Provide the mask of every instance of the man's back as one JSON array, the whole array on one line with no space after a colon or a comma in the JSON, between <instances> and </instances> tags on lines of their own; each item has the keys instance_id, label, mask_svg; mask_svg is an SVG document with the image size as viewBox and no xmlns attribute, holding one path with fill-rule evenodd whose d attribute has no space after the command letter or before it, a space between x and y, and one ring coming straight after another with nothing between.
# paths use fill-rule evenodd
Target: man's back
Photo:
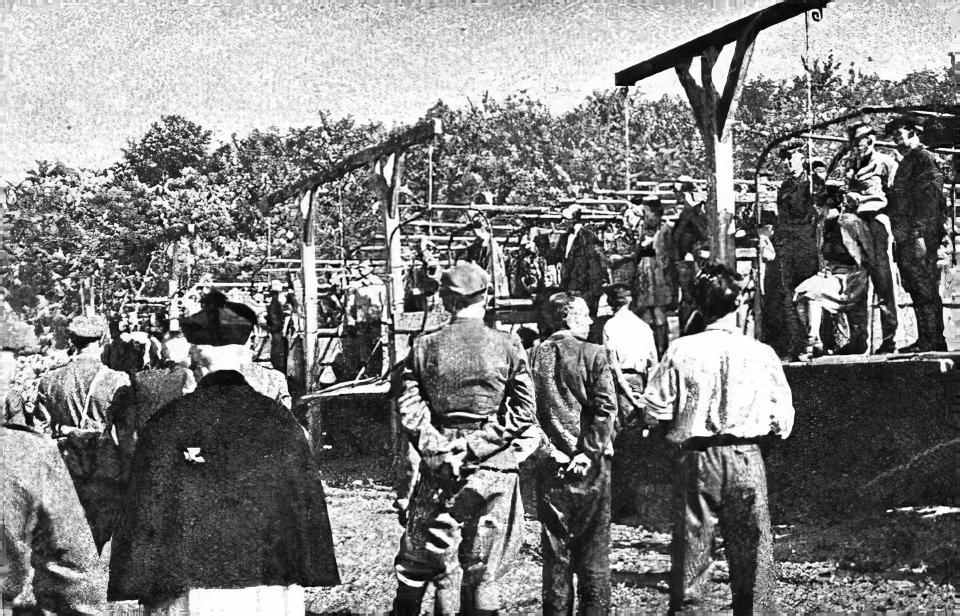
<instances>
[{"instance_id":1,"label":"man's back","mask_svg":"<svg viewBox=\"0 0 960 616\"><path fill-rule=\"evenodd\" d=\"M52 424L88 429L102 429L105 425L110 404L116 391L121 387L130 383L127 374L107 368L97 357L79 356L70 361L67 365L52 371L43 376L39 384L36 413L40 422L44 426Z\"/></svg>"},{"instance_id":2,"label":"man's back","mask_svg":"<svg viewBox=\"0 0 960 616\"><path fill-rule=\"evenodd\" d=\"M709 325L704 332L678 339L671 346L652 377L645 395L646 402L653 412L676 405L676 414L667 436L672 442L681 443L692 437L707 437L719 434L747 438L765 435L771 431L786 437L792 429L793 419L792 400L780 361L771 347L731 329Z\"/></svg>"},{"instance_id":3,"label":"man's back","mask_svg":"<svg viewBox=\"0 0 960 616\"><path fill-rule=\"evenodd\" d=\"M114 536L109 593L112 600L135 599L155 601L177 596L193 588L237 588L265 585L329 585L339 583L323 489L305 437L295 419L274 401L256 393L236 371L211 373L198 384L198 389L158 411L142 430L136 448L124 516Z\"/></svg>"},{"instance_id":4,"label":"man's back","mask_svg":"<svg viewBox=\"0 0 960 616\"><path fill-rule=\"evenodd\" d=\"M98 569L96 548L88 524L69 475L56 447L49 439L22 426L0 426L1 477L3 496L3 558L10 571L2 578L2 600L5 605L28 608L35 607L64 613L97 614L99 606L105 601L105 583Z\"/></svg>"}]
</instances>

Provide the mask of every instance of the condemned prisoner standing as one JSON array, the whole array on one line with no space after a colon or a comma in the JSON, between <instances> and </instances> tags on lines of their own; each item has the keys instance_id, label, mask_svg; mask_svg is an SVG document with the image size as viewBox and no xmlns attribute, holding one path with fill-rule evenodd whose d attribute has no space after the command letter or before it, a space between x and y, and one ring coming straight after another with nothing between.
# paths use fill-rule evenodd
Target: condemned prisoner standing
<instances>
[{"instance_id":1,"label":"condemned prisoner standing","mask_svg":"<svg viewBox=\"0 0 960 616\"><path fill-rule=\"evenodd\" d=\"M765 469L759 444L770 435L785 439L792 431L794 416L791 395L780 361L772 348L741 333L736 317L741 282L739 275L724 266L711 264L704 267L694 285L695 301L707 324L704 332L675 340L651 378L645 393L647 423L668 422L667 439L681 448L676 475L678 504L671 548L670 613L696 607L711 561L711 546L719 523L729 565L734 615L775 610L776 576Z\"/></svg>"},{"instance_id":2,"label":"condemned prisoner standing","mask_svg":"<svg viewBox=\"0 0 960 616\"><path fill-rule=\"evenodd\" d=\"M436 614L493 614L501 607L497 582L522 543L523 512L520 497L517 459L513 447L535 423L535 402L527 357L517 337L487 327L483 321L489 277L478 265L464 262L442 273L440 293L446 309L456 316L440 331L415 338L404 370L399 409L401 425L411 445L421 457L420 476L409 505L406 527L395 563L398 585L392 613L398 615L418 615L428 582L436 586Z\"/></svg>"},{"instance_id":3,"label":"condemned prisoner standing","mask_svg":"<svg viewBox=\"0 0 960 616\"><path fill-rule=\"evenodd\" d=\"M917 124L907 118L900 118L887 125L887 134L892 134L902 157L893 182L890 216L895 243L895 259L901 274L902 284L911 297L916 316L918 336L916 342L902 351L946 351L942 300L939 291L940 275L938 264L938 252L945 230L946 200L943 191L944 177L935 157L920 143Z\"/></svg>"},{"instance_id":4,"label":"condemned prisoner standing","mask_svg":"<svg viewBox=\"0 0 960 616\"><path fill-rule=\"evenodd\" d=\"M610 470L613 453L612 441L617 408L616 392L605 348L585 341L591 324L588 307L583 299L567 293L556 293L547 300L545 317L553 332L534 352L532 366L537 402L537 419L546 437L545 447L549 453L537 467L537 509L542 528L543 578L542 601L545 615L574 614L574 575L577 575L578 614L607 614L610 608L610 577L609 554L611 502Z\"/></svg>"}]
</instances>

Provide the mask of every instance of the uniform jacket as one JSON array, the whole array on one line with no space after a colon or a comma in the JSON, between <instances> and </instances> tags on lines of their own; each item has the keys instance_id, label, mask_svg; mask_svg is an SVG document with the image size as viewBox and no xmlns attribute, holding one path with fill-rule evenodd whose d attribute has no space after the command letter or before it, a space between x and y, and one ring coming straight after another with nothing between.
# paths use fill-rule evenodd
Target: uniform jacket
<instances>
[{"instance_id":1,"label":"uniform jacket","mask_svg":"<svg viewBox=\"0 0 960 616\"><path fill-rule=\"evenodd\" d=\"M569 331L561 331L554 334L540 344L533 356L532 367L537 403L537 419L549 442L549 450L556 449L571 457L584 452L593 460L605 454L612 454L611 442L617 410L616 392L605 349L598 345L577 340Z\"/></svg>"},{"instance_id":2,"label":"uniform jacket","mask_svg":"<svg viewBox=\"0 0 960 616\"><path fill-rule=\"evenodd\" d=\"M907 152L899 165L893 182L891 203L888 209L892 228L899 237L916 237L919 227L939 229L942 233L946 203L943 191L944 176L933 154L921 146Z\"/></svg>"},{"instance_id":3,"label":"uniform jacket","mask_svg":"<svg viewBox=\"0 0 960 616\"><path fill-rule=\"evenodd\" d=\"M518 464L509 446L526 430L535 424L535 408L533 388L526 355L517 337L487 327L480 319L454 319L440 331L415 338L402 375L405 402L400 405L401 423L411 443L421 456L442 455L447 449L450 440L460 435L465 437L470 454L483 466L491 468L516 469Z\"/></svg>"},{"instance_id":4,"label":"uniform jacket","mask_svg":"<svg viewBox=\"0 0 960 616\"><path fill-rule=\"evenodd\" d=\"M99 570L96 550L91 532L70 477L54 443L41 434L23 426L0 426L0 448L2 452L3 526L3 559L10 572L2 580L2 598L4 606L45 609L62 614L98 614L105 597L105 580Z\"/></svg>"},{"instance_id":5,"label":"uniform jacket","mask_svg":"<svg viewBox=\"0 0 960 616\"><path fill-rule=\"evenodd\" d=\"M129 378L125 373L109 369L100 361L99 357L81 354L62 367L45 374L40 381L35 412L35 426L49 433L57 425L102 431L106 424L115 395L120 388L129 384ZM89 391L90 395L89 405L84 413L84 402ZM98 372L100 376L93 382Z\"/></svg>"},{"instance_id":6,"label":"uniform jacket","mask_svg":"<svg viewBox=\"0 0 960 616\"><path fill-rule=\"evenodd\" d=\"M340 583L322 484L305 436L293 416L274 401L256 393L237 371L218 371L204 377L193 392L159 410L139 433L123 515L114 533L108 593L110 600L138 599L150 603L178 596L191 589L214 588L240 588L265 585L329 586Z\"/></svg>"}]
</instances>

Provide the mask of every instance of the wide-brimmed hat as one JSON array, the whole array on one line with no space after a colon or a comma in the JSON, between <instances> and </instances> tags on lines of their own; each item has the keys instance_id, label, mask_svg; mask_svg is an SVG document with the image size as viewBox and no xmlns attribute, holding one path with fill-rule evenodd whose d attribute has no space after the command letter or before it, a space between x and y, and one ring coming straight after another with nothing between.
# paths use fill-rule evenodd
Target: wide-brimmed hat
<instances>
[{"instance_id":1,"label":"wide-brimmed hat","mask_svg":"<svg viewBox=\"0 0 960 616\"><path fill-rule=\"evenodd\" d=\"M181 320L180 327L185 337L191 344L215 346L236 345L246 343L257 321L256 313L244 304L227 301L226 296L215 290L201 298L201 310Z\"/></svg>"}]
</instances>

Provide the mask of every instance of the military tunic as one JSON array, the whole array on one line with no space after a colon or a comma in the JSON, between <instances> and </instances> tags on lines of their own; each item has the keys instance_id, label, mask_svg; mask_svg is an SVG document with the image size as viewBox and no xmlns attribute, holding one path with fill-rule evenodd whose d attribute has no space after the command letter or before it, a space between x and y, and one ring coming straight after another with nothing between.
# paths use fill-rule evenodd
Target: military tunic
<instances>
[{"instance_id":1,"label":"military tunic","mask_svg":"<svg viewBox=\"0 0 960 616\"><path fill-rule=\"evenodd\" d=\"M900 270L903 287L911 296L918 326L917 349L925 351L945 351L943 311L939 288L940 276L937 253L944 235L946 202L943 193L944 177L935 157L921 145L906 154L900 163L893 182L890 218L896 244L894 257Z\"/></svg>"},{"instance_id":2,"label":"military tunic","mask_svg":"<svg viewBox=\"0 0 960 616\"><path fill-rule=\"evenodd\" d=\"M2 478L3 547L1 568L8 569L2 579L2 602L5 607L47 610L64 614L99 614L106 595L106 582L98 566L96 547L72 482L55 445L42 435L23 426L0 426L0 453L3 469Z\"/></svg>"},{"instance_id":3,"label":"military tunic","mask_svg":"<svg viewBox=\"0 0 960 616\"><path fill-rule=\"evenodd\" d=\"M500 600L496 580L503 574L522 543L523 512L519 489L517 455L512 449L535 422L534 396L526 355L516 337L486 327L480 319L455 318L443 330L415 338L403 374L403 394L399 407L401 425L412 447L421 456L420 479L412 496L406 528L395 563L398 585L394 614L418 614L427 583L432 581L437 588L437 607L443 613L474 613L499 609ZM468 452L466 463L473 467L456 480L443 470L440 461L455 439L465 439Z\"/></svg>"},{"instance_id":4,"label":"military tunic","mask_svg":"<svg viewBox=\"0 0 960 616\"><path fill-rule=\"evenodd\" d=\"M617 413L616 392L605 349L601 346L580 341L567 330L552 335L539 346L533 355L532 366L537 402L537 419L546 437L547 451L558 450L571 459L580 454L586 454L592 463L585 476L557 475L561 467L550 457L545 457L537 468L537 497L538 517L542 524L543 580L542 600L546 614L573 614L573 575L577 574L578 613L606 613L610 608L610 580L609 551L611 506L610 473L613 435Z\"/></svg>"}]
</instances>

